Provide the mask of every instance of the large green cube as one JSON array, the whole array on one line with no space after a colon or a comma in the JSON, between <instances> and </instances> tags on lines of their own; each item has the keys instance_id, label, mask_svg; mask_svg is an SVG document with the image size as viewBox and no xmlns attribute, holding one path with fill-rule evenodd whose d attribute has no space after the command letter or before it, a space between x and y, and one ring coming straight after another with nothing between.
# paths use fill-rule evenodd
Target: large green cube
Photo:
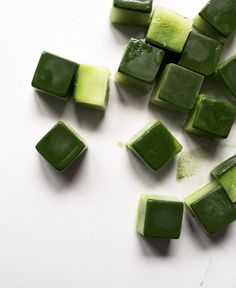
<instances>
[{"instance_id":1,"label":"large green cube","mask_svg":"<svg viewBox=\"0 0 236 288\"><path fill-rule=\"evenodd\" d=\"M151 0L114 0L113 2L113 6L111 11L110 20L112 23L117 24L132 25L145 26L149 25L151 14L153 1Z\"/></svg>"},{"instance_id":2,"label":"large green cube","mask_svg":"<svg viewBox=\"0 0 236 288\"><path fill-rule=\"evenodd\" d=\"M228 195L232 201L232 202L236 202L236 154L228 159L216 166L211 172L212 175L224 189L228 194Z\"/></svg>"},{"instance_id":3,"label":"large green cube","mask_svg":"<svg viewBox=\"0 0 236 288\"><path fill-rule=\"evenodd\" d=\"M137 224L136 228L137 232L146 237L159 238L178 239L180 236L182 224L183 214L183 202L180 202L177 198L173 197L166 196L148 195L144 195L140 198L138 210Z\"/></svg>"},{"instance_id":4,"label":"large green cube","mask_svg":"<svg viewBox=\"0 0 236 288\"><path fill-rule=\"evenodd\" d=\"M194 108L192 112L190 112L186 120L185 126L185 130L191 133L198 134L198 135L214 137L226 138L230 132L232 126L234 122L236 113L236 107L224 101L208 95L200 94L198 98Z\"/></svg>"},{"instance_id":5,"label":"large green cube","mask_svg":"<svg viewBox=\"0 0 236 288\"><path fill-rule=\"evenodd\" d=\"M163 8L156 8L153 14L152 18L146 37L146 41L158 46L162 47L166 49L177 53L181 53L182 51L188 36L191 30L191 21L184 17L170 10Z\"/></svg>"},{"instance_id":6,"label":"large green cube","mask_svg":"<svg viewBox=\"0 0 236 288\"><path fill-rule=\"evenodd\" d=\"M232 222L236 219L236 208L230 199L225 191L220 185L215 182L211 182L206 185L185 198L185 203L192 215L196 217L204 228L207 233L211 235L219 231Z\"/></svg>"},{"instance_id":7,"label":"large green cube","mask_svg":"<svg viewBox=\"0 0 236 288\"><path fill-rule=\"evenodd\" d=\"M234 0L210 0L206 5L201 11L199 14L200 16L220 33L224 36L227 37L233 32L236 27L236 17L235 19L236 11L236 1Z\"/></svg>"},{"instance_id":8,"label":"large green cube","mask_svg":"<svg viewBox=\"0 0 236 288\"><path fill-rule=\"evenodd\" d=\"M82 138L74 131L64 123L61 121L59 121L38 143L36 146L37 151L55 168L60 171L64 170L66 168L80 155L87 149L87 147Z\"/></svg>"},{"instance_id":9,"label":"large green cube","mask_svg":"<svg viewBox=\"0 0 236 288\"><path fill-rule=\"evenodd\" d=\"M145 43L145 40L141 39L137 39L131 38L126 48L122 59L116 74L116 80L124 84L129 85L142 90L146 91L150 89L155 79L161 65L164 54L164 51L158 48L154 47L149 44Z\"/></svg>"},{"instance_id":10,"label":"large green cube","mask_svg":"<svg viewBox=\"0 0 236 288\"><path fill-rule=\"evenodd\" d=\"M127 147L141 159L152 171L156 171L169 161L174 158L176 154L177 154L182 150L182 146L170 132L159 120L156 120L151 122L142 129L128 142Z\"/></svg>"},{"instance_id":11,"label":"large green cube","mask_svg":"<svg viewBox=\"0 0 236 288\"><path fill-rule=\"evenodd\" d=\"M162 75L153 90L151 98L152 103L163 107L169 109L180 111L188 111L192 109L196 100L203 82L204 76L195 72L175 64L171 64L167 64Z\"/></svg>"},{"instance_id":12,"label":"large green cube","mask_svg":"<svg viewBox=\"0 0 236 288\"><path fill-rule=\"evenodd\" d=\"M215 72L215 76L216 78L225 90L226 91L226 95L228 95L231 100L235 102L236 100L236 83L235 79L236 71L236 55L234 55L219 65L218 66Z\"/></svg>"},{"instance_id":13,"label":"large green cube","mask_svg":"<svg viewBox=\"0 0 236 288\"><path fill-rule=\"evenodd\" d=\"M189 69L207 76L213 74L219 61L221 54L223 50L223 45L219 42L211 38L201 34L197 32L191 32L189 36L180 59L179 64L184 67Z\"/></svg>"},{"instance_id":14,"label":"large green cube","mask_svg":"<svg viewBox=\"0 0 236 288\"><path fill-rule=\"evenodd\" d=\"M109 92L109 84L110 72L109 68L101 66L97 66L81 64L78 69L75 79L74 100L76 104L83 105L102 110L106 110L108 100Z\"/></svg>"},{"instance_id":15,"label":"large green cube","mask_svg":"<svg viewBox=\"0 0 236 288\"><path fill-rule=\"evenodd\" d=\"M76 71L78 65L76 63L60 57L47 52L43 52L38 63L32 82L32 86L37 89L41 90L41 91L58 97L59 99L66 100L68 99L69 93L73 85L74 78Z\"/></svg>"}]
</instances>

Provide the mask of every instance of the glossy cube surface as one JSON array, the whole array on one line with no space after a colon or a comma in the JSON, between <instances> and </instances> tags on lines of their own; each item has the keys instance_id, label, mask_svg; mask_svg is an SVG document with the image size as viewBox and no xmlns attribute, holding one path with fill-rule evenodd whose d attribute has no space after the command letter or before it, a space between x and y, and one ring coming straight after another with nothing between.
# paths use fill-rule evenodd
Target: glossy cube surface
<instances>
[{"instance_id":1,"label":"glossy cube surface","mask_svg":"<svg viewBox=\"0 0 236 288\"><path fill-rule=\"evenodd\" d=\"M144 39L137 39L131 38L127 46L124 54L118 69L118 72L115 79L119 82L145 90L149 89L154 81L159 70L164 55L164 51L158 48L153 47L149 44L145 43Z\"/></svg>"},{"instance_id":2,"label":"glossy cube surface","mask_svg":"<svg viewBox=\"0 0 236 288\"><path fill-rule=\"evenodd\" d=\"M180 59L179 64L184 67L189 69L207 76L213 74L216 68L223 50L223 45L219 42L211 38L197 32L191 32L189 36Z\"/></svg>"},{"instance_id":3,"label":"glossy cube surface","mask_svg":"<svg viewBox=\"0 0 236 288\"><path fill-rule=\"evenodd\" d=\"M211 235L219 231L232 222L236 219L236 208L232 202L223 188L215 182L211 182L193 193L189 196L185 198L185 204L190 210L194 217L195 216L204 228L207 233Z\"/></svg>"},{"instance_id":4,"label":"glossy cube surface","mask_svg":"<svg viewBox=\"0 0 236 288\"><path fill-rule=\"evenodd\" d=\"M63 100L67 100L71 87L72 89L75 73L76 73L77 65L76 63L71 61L52 54L47 52L43 52L38 63L35 73L33 77L32 84L33 87L40 90L45 93L50 94L59 98Z\"/></svg>"},{"instance_id":5,"label":"glossy cube surface","mask_svg":"<svg viewBox=\"0 0 236 288\"><path fill-rule=\"evenodd\" d=\"M177 201L179 200L173 197L151 195L144 195L140 198L138 210L137 225L137 232L146 237L159 238L178 239L180 236L182 224L183 212L183 202Z\"/></svg>"},{"instance_id":6,"label":"glossy cube surface","mask_svg":"<svg viewBox=\"0 0 236 288\"><path fill-rule=\"evenodd\" d=\"M200 135L207 136L215 137L226 138L230 132L230 131L235 119L236 111L234 106L227 102L211 96L202 94L197 97L198 98L194 108L192 112L190 112L185 124L185 129L189 132Z\"/></svg>"},{"instance_id":7,"label":"glossy cube surface","mask_svg":"<svg viewBox=\"0 0 236 288\"><path fill-rule=\"evenodd\" d=\"M55 168L60 171L61 171L68 167L72 162L74 160L86 150L86 145L79 135L74 132L74 131L61 121L59 121L38 143L36 146L37 151Z\"/></svg>"},{"instance_id":8,"label":"glossy cube surface","mask_svg":"<svg viewBox=\"0 0 236 288\"><path fill-rule=\"evenodd\" d=\"M168 64L165 68L163 73L161 77L157 83L152 93L151 100L152 103L163 107L169 109L183 111L188 111L193 108L201 87L204 79L204 76L195 72L175 64Z\"/></svg>"},{"instance_id":9,"label":"glossy cube surface","mask_svg":"<svg viewBox=\"0 0 236 288\"><path fill-rule=\"evenodd\" d=\"M141 159L152 171L156 171L169 161L174 158L176 154L177 154L182 150L182 146L180 144L170 132L159 120L156 120L151 122L137 133L132 139L128 142L127 147Z\"/></svg>"}]
</instances>

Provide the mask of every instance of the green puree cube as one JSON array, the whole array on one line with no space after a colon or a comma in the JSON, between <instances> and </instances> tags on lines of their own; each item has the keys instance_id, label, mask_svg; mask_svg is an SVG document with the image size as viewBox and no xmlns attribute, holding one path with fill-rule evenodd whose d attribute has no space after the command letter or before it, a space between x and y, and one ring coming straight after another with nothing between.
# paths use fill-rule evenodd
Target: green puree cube
<instances>
[{"instance_id":1,"label":"green puree cube","mask_svg":"<svg viewBox=\"0 0 236 288\"><path fill-rule=\"evenodd\" d=\"M152 103L163 107L169 109L180 111L188 111L193 109L196 99L198 95L204 79L204 76L175 64L168 64L165 68L162 77L156 85L152 93L151 100Z\"/></svg>"},{"instance_id":2,"label":"green puree cube","mask_svg":"<svg viewBox=\"0 0 236 288\"><path fill-rule=\"evenodd\" d=\"M50 94L59 98L63 100L67 100L70 90L72 86L77 67L76 63L46 52L43 52L41 56L34 75L32 82L32 86L46 93Z\"/></svg>"},{"instance_id":3,"label":"green puree cube","mask_svg":"<svg viewBox=\"0 0 236 288\"><path fill-rule=\"evenodd\" d=\"M110 20L113 23L117 24L132 25L145 26L149 25L151 14L153 1L151 0L114 0L113 2L113 6L111 11Z\"/></svg>"},{"instance_id":4,"label":"green puree cube","mask_svg":"<svg viewBox=\"0 0 236 288\"><path fill-rule=\"evenodd\" d=\"M218 31L220 33L224 36L227 37L233 32L236 27L236 1L234 0L210 0L206 5L199 14L202 18Z\"/></svg>"},{"instance_id":5,"label":"green puree cube","mask_svg":"<svg viewBox=\"0 0 236 288\"><path fill-rule=\"evenodd\" d=\"M228 195L233 202L235 202L236 200L236 155L234 155L222 163L220 164L211 171L212 176L213 176L224 189L228 194Z\"/></svg>"},{"instance_id":6,"label":"green puree cube","mask_svg":"<svg viewBox=\"0 0 236 288\"><path fill-rule=\"evenodd\" d=\"M236 209L234 205L231 201L227 194L221 186L215 182L211 182L185 198L185 203L188 208L194 217L195 216L197 218L208 234L213 234L217 232L235 220L236 220Z\"/></svg>"},{"instance_id":7,"label":"green puree cube","mask_svg":"<svg viewBox=\"0 0 236 288\"><path fill-rule=\"evenodd\" d=\"M233 56L218 66L215 72L215 76L216 78L225 90L230 99L235 102L236 100L236 83L235 79L236 71L236 55Z\"/></svg>"},{"instance_id":8,"label":"green puree cube","mask_svg":"<svg viewBox=\"0 0 236 288\"><path fill-rule=\"evenodd\" d=\"M182 146L180 144L169 131L160 121L156 120L151 122L147 125L141 130L128 142L127 147L141 159L152 171L156 171L169 161L174 158L176 154L182 150Z\"/></svg>"},{"instance_id":9,"label":"green puree cube","mask_svg":"<svg viewBox=\"0 0 236 288\"><path fill-rule=\"evenodd\" d=\"M223 50L223 45L219 42L213 39L201 34L197 32L191 32L184 48L182 55L178 64L184 67L207 76L213 74L215 70Z\"/></svg>"},{"instance_id":10,"label":"green puree cube","mask_svg":"<svg viewBox=\"0 0 236 288\"><path fill-rule=\"evenodd\" d=\"M136 228L137 232L146 237L161 238L178 239L180 236L182 224L183 212L184 207L183 202L178 201L175 197L162 196L152 195L144 195L140 198L138 210L137 224Z\"/></svg>"},{"instance_id":11,"label":"green puree cube","mask_svg":"<svg viewBox=\"0 0 236 288\"><path fill-rule=\"evenodd\" d=\"M193 27L201 33L222 43L227 39L221 34L212 26L205 20L199 15L198 15L194 18L193 23Z\"/></svg>"},{"instance_id":12,"label":"green puree cube","mask_svg":"<svg viewBox=\"0 0 236 288\"><path fill-rule=\"evenodd\" d=\"M74 99L77 104L89 106L95 108L102 110L105 110L107 105L109 92L109 85L110 71L107 67L103 67L87 65L81 64L78 69L76 74L74 94Z\"/></svg>"},{"instance_id":13,"label":"green puree cube","mask_svg":"<svg viewBox=\"0 0 236 288\"><path fill-rule=\"evenodd\" d=\"M164 51L158 48L152 46L148 44L142 39L137 39L131 38L127 46L116 75L116 80L124 84L129 85L142 90L146 91L150 89L152 84L154 81L161 65L164 54Z\"/></svg>"},{"instance_id":14,"label":"green puree cube","mask_svg":"<svg viewBox=\"0 0 236 288\"><path fill-rule=\"evenodd\" d=\"M203 94L199 94L198 98L193 111L189 115L186 121L185 126L186 131L196 134L206 136L226 138L228 135L234 122L236 113L236 107L222 100L218 99L214 97Z\"/></svg>"},{"instance_id":15,"label":"green puree cube","mask_svg":"<svg viewBox=\"0 0 236 288\"><path fill-rule=\"evenodd\" d=\"M188 36L191 30L191 21L184 17L170 10L162 8L157 8L154 12L152 18L146 38L146 41L164 48L177 53L181 53L182 51Z\"/></svg>"},{"instance_id":16,"label":"green puree cube","mask_svg":"<svg viewBox=\"0 0 236 288\"><path fill-rule=\"evenodd\" d=\"M61 171L68 167L71 163L74 160L80 155L87 149L86 145L79 135L75 133L72 129L67 126L61 121L59 121L38 143L36 146L37 151L53 166L58 170Z\"/></svg>"}]
</instances>

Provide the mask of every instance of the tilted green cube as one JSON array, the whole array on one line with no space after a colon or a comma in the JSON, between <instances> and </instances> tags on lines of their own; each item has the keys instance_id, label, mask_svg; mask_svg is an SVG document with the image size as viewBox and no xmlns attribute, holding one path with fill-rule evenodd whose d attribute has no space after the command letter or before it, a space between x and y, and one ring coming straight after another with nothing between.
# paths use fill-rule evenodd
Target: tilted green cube
<instances>
[{"instance_id":1,"label":"tilted green cube","mask_svg":"<svg viewBox=\"0 0 236 288\"><path fill-rule=\"evenodd\" d=\"M223 50L223 45L219 42L211 38L201 34L197 32L191 32L189 36L180 59L179 64L184 67L189 69L207 76L213 74L216 68Z\"/></svg>"},{"instance_id":2,"label":"tilted green cube","mask_svg":"<svg viewBox=\"0 0 236 288\"><path fill-rule=\"evenodd\" d=\"M181 145L170 132L159 120L156 120L151 122L142 129L128 142L127 147L141 159L152 171L156 171L169 161L175 157L175 155L179 153L182 149Z\"/></svg>"},{"instance_id":3,"label":"tilted green cube","mask_svg":"<svg viewBox=\"0 0 236 288\"><path fill-rule=\"evenodd\" d=\"M230 132L232 126L234 122L236 113L236 107L224 101L208 95L200 94L198 98L194 108L192 112L190 112L188 117L184 126L186 131L196 134L204 136L226 138Z\"/></svg>"},{"instance_id":4,"label":"tilted green cube","mask_svg":"<svg viewBox=\"0 0 236 288\"><path fill-rule=\"evenodd\" d=\"M183 214L183 202L180 202L177 198L168 196L144 195L140 198L138 210L137 224L136 228L137 232L146 237L159 238L178 239L180 236L182 224Z\"/></svg>"},{"instance_id":5,"label":"tilted green cube","mask_svg":"<svg viewBox=\"0 0 236 288\"><path fill-rule=\"evenodd\" d=\"M78 134L65 124L61 121L59 121L38 143L36 146L37 151L55 168L60 171L64 170L66 168L80 155L87 149L87 147L83 140Z\"/></svg>"},{"instance_id":6,"label":"tilted green cube","mask_svg":"<svg viewBox=\"0 0 236 288\"><path fill-rule=\"evenodd\" d=\"M153 14L149 28L146 37L146 41L166 49L177 53L181 53L182 51L188 36L191 30L191 21L184 17L170 10L163 8L156 8Z\"/></svg>"},{"instance_id":7,"label":"tilted green cube","mask_svg":"<svg viewBox=\"0 0 236 288\"><path fill-rule=\"evenodd\" d=\"M116 74L116 80L124 84L146 91L150 89L155 79L161 65L164 54L164 51L158 48L154 47L149 44L145 43L144 39L137 39L131 38L126 48L122 59Z\"/></svg>"},{"instance_id":8,"label":"tilted green cube","mask_svg":"<svg viewBox=\"0 0 236 288\"><path fill-rule=\"evenodd\" d=\"M195 72L175 64L168 64L165 68L163 73L161 77L154 88L151 97L151 101L152 103L163 107L169 109L180 111L188 111L193 109L196 100L203 82L204 76Z\"/></svg>"},{"instance_id":9,"label":"tilted green cube","mask_svg":"<svg viewBox=\"0 0 236 288\"><path fill-rule=\"evenodd\" d=\"M212 175L224 189L226 191L232 202L236 202L236 154L228 159L216 166L211 172Z\"/></svg>"},{"instance_id":10,"label":"tilted green cube","mask_svg":"<svg viewBox=\"0 0 236 288\"><path fill-rule=\"evenodd\" d=\"M230 199L225 191L218 183L214 182L209 183L185 198L185 203L187 207L190 211L192 215L196 217L204 228L207 233L211 235L219 231L232 222L236 219L236 208Z\"/></svg>"},{"instance_id":11,"label":"tilted green cube","mask_svg":"<svg viewBox=\"0 0 236 288\"><path fill-rule=\"evenodd\" d=\"M40 90L45 93L50 94L59 98L63 100L67 100L71 89L73 88L74 78L76 71L78 65L76 63L60 57L47 52L43 52L41 56L34 75L33 77L32 84L33 87Z\"/></svg>"}]
</instances>

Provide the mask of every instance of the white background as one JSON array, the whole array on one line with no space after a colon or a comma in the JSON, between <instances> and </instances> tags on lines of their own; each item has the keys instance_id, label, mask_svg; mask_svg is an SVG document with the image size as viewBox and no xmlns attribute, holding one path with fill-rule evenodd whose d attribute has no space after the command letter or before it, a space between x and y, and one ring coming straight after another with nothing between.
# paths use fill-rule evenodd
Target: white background
<instances>
[{"instance_id":1,"label":"white background","mask_svg":"<svg viewBox=\"0 0 236 288\"><path fill-rule=\"evenodd\" d=\"M184 118L182 114L148 106L148 95L144 96L136 91L115 85L112 76L109 104L105 115L95 110L82 108L76 109L72 100L66 105L55 99L38 95L30 85L33 74L41 52L45 50L78 62L110 66L113 75L118 66L125 45L131 36L143 37L143 30L138 28L114 27L109 23L111 0L92 1L66 0L8 0L1 3L0 16L1 45L0 62L1 96L0 114L1 156L0 227L0 288L125 288L136 287L185 288L205 287L209 288L236 287L235 259L236 225L231 225L229 229L210 239L196 222L185 216L181 238L170 242L157 240L145 240L135 232L137 202L142 193L154 193L175 195L180 198L207 182L209 171L217 162L236 152L236 126L227 140L218 145L184 133L181 127ZM197 176L181 182L175 180L176 162L170 163L156 175L149 172L142 163L119 146L118 142L126 142L133 134L150 120L160 118L171 130L184 146L184 152L204 144L209 144L208 154ZM52 168L39 156L34 147L37 142L59 119L64 120L79 132L89 145L89 149L81 161L76 162L66 173L60 174ZM182 1L158 0L155 4L172 9L192 19L206 2L202 0ZM236 47L236 40L231 36L227 43L223 57L231 55ZM219 86L208 80L202 91L220 94Z\"/></svg>"}]
</instances>

